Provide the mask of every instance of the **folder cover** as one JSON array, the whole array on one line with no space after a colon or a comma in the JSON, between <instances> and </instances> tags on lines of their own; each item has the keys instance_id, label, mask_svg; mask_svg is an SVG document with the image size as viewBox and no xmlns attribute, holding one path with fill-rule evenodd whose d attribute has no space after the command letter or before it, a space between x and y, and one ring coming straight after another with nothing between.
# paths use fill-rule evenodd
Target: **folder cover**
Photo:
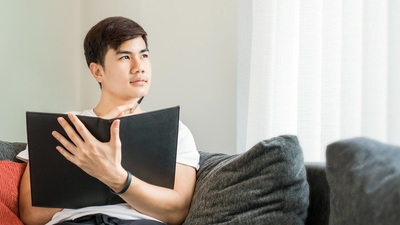
<instances>
[{"instance_id":1,"label":"folder cover","mask_svg":"<svg viewBox=\"0 0 400 225\"><path fill-rule=\"evenodd\" d=\"M56 150L56 146L61 145L51 134L54 129L68 139L69 139L65 132L57 121L57 117L63 117L73 126L66 114L31 112L26 112L29 153L32 205L40 207L75 208L122 203L124 202L120 197L111 193L109 188L97 179L92 177L66 159ZM122 166L143 181L155 185L173 189L174 185L179 123L179 106L140 114L117 118L122 122L120 122L120 137L122 145ZM86 127L99 141L106 142L110 141L110 126L115 119L106 120L97 117L81 116L77 115Z\"/></svg>"}]
</instances>

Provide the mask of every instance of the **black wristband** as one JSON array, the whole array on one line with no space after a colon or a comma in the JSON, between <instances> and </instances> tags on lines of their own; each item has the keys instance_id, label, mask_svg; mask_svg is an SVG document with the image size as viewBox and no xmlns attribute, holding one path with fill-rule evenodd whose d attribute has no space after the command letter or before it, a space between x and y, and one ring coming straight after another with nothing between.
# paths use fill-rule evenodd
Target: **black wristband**
<instances>
[{"instance_id":1,"label":"black wristband","mask_svg":"<svg viewBox=\"0 0 400 225\"><path fill-rule=\"evenodd\" d=\"M128 174L127 181L124 187L120 192L116 193L114 191L110 189L111 192L116 195L120 195L126 192L128 189L131 183L132 177L131 173L128 170L127 172Z\"/></svg>"}]
</instances>

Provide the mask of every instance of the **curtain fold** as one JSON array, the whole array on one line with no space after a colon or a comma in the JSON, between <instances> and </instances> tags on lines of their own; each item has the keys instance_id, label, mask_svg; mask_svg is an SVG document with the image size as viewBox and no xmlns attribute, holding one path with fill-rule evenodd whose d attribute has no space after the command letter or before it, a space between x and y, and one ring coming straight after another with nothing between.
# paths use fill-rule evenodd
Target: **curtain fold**
<instances>
[{"instance_id":1,"label":"curtain fold","mask_svg":"<svg viewBox=\"0 0 400 225\"><path fill-rule=\"evenodd\" d=\"M339 1L331 0L315 1L305 0L301 1L281 0L253 0L253 24L248 104L246 145L247 149L260 140L284 134L292 134L297 135L303 148L305 161L324 161L326 146L336 140L357 136L365 136L389 143L400 144L400 121L395 114L400 112L400 88L394 88L400 86L400 51L398 38L400 34L399 21L400 4L396 1L368 0L347 0Z\"/></svg>"}]
</instances>

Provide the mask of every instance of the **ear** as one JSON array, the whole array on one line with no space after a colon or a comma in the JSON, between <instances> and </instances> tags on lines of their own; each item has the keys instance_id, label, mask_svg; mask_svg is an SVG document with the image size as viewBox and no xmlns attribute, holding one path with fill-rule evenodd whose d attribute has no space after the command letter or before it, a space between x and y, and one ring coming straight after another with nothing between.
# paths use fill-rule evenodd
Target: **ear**
<instances>
[{"instance_id":1,"label":"ear","mask_svg":"<svg viewBox=\"0 0 400 225\"><path fill-rule=\"evenodd\" d=\"M100 83L102 83L103 79L104 72L103 67L99 64L92 62L89 67L91 73L96 80Z\"/></svg>"}]
</instances>

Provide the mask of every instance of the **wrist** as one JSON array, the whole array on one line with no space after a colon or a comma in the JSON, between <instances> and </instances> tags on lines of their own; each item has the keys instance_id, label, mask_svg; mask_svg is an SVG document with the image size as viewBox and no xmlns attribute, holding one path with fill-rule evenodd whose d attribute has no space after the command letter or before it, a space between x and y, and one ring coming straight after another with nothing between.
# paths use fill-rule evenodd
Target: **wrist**
<instances>
[{"instance_id":1,"label":"wrist","mask_svg":"<svg viewBox=\"0 0 400 225\"><path fill-rule=\"evenodd\" d=\"M111 176L103 182L105 184L112 190L115 192L118 192L123 189L127 181L127 169L126 171L123 167L119 168L112 173L113 175Z\"/></svg>"},{"instance_id":2,"label":"wrist","mask_svg":"<svg viewBox=\"0 0 400 225\"><path fill-rule=\"evenodd\" d=\"M117 192L114 190L110 188L110 191L114 194L119 195L123 194L129 189L132 179L132 175L128 170L127 172L127 176L126 181L124 186L121 190Z\"/></svg>"}]
</instances>

